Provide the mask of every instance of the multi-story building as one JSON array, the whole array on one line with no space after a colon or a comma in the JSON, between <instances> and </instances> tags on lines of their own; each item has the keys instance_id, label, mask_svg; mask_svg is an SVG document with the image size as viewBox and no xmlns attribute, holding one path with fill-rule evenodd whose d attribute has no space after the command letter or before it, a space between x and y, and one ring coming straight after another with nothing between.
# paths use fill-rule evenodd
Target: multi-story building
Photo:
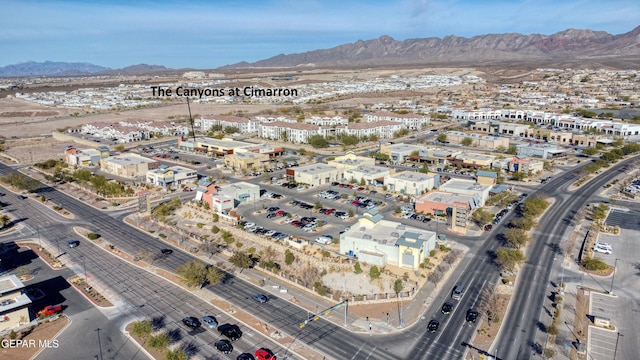
<instances>
[{"instance_id":1,"label":"multi-story building","mask_svg":"<svg viewBox=\"0 0 640 360\"><path fill-rule=\"evenodd\" d=\"M413 196L418 196L440 186L440 175L436 173L424 173L408 171L404 171L388 176L384 179L384 183L388 190L400 193L401 194Z\"/></svg>"},{"instance_id":2,"label":"multi-story building","mask_svg":"<svg viewBox=\"0 0 640 360\"><path fill-rule=\"evenodd\" d=\"M294 143L308 143L309 138L315 135L318 135L320 127L317 125L294 122L290 123L279 121L272 122L264 123L260 124L259 134L261 138L273 140L279 140L288 141Z\"/></svg>"},{"instance_id":3,"label":"multi-story building","mask_svg":"<svg viewBox=\"0 0 640 360\"><path fill-rule=\"evenodd\" d=\"M205 132L210 130L214 126L218 126L224 129L228 127L234 127L238 129L240 133L246 134L247 133L257 133L260 121L253 119L249 119L235 116L221 115L206 115L195 121L195 124L200 126L201 130Z\"/></svg>"},{"instance_id":4,"label":"multi-story building","mask_svg":"<svg viewBox=\"0 0 640 360\"><path fill-rule=\"evenodd\" d=\"M328 117L312 116L304 120L305 123L321 126L325 126L329 127L334 126L343 126L348 125L348 119L340 116Z\"/></svg>"},{"instance_id":5,"label":"multi-story building","mask_svg":"<svg viewBox=\"0 0 640 360\"><path fill-rule=\"evenodd\" d=\"M99 165L102 158L103 152L97 149L85 149L83 150L77 149L72 145L67 145L64 150L64 159L66 163L70 166L95 166ZM109 153L107 147L107 158Z\"/></svg>"},{"instance_id":6,"label":"multi-story building","mask_svg":"<svg viewBox=\"0 0 640 360\"><path fill-rule=\"evenodd\" d=\"M426 116L417 114L401 114L390 112L376 112L372 113L365 113L363 117L365 122L389 121L393 122L397 122L403 124L405 128L412 130L420 130L425 128L430 122L430 118Z\"/></svg>"},{"instance_id":7,"label":"multi-story building","mask_svg":"<svg viewBox=\"0 0 640 360\"><path fill-rule=\"evenodd\" d=\"M178 189L181 185L194 184L198 181L197 171L192 169L180 166L173 166L169 167L165 165L160 165L158 169L148 171L146 174L146 182L153 185L160 187L165 190L172 189Z\"/></svg>"},{"instance_id":8,"label":"multi-story building","mask_svg":"<svg viewBox=\"0 0 640 360\"><path fill-rule=\"evenodd\" d=\"M345 130L346 134L358 136L360 138L367 136L375 135L380 139L388 139L393 138L396 132L405 128L404 124L397 122L383 120L383 121L366 122L356 123L350 123Z\"/></svg>"},{"instance_id":9,"label":"multi-story building","mask_svg":"<svg viewBox=\"0 0 640 360\"><path fill-rule=\"evenodd\" d=\"M421 263L429 256L429 252L436 247L436 234L433 232L407 226L403 224L387 220L373 208L360 216L357 223L353 225L344 233L340 235L340 253L354 255L359 261L378 266L392 265L397 267L418 270Z\"/></svg>"},{"instance_id":10,"label":"multi-story building","mask_svg":"<svg viewBox=\"0 0 640 360\"><path fill-rule=\"evenodd\" d=\"M480 206L478 198L474 196L465 194L458 194L440 190L434 190L415 199L415 211L426 214L439 215L445 214L451 216L453 212L453 209L464 209L469 212Z\"/></svg>"},{"instance_id":11,"label":"multi-story building","mask_svg":"<svg viewBox=\"0 0 640 360\"><path fill-rule=\"evenodd\" d=\"M259 185L252 184L247 182L237 182L235 183L226 185L219 187L216 194L219 196L227 196L234 199L235 204L233 205L235 206L239 203L249 202L253 202L259 200L260 196L260 189Z\"/></svg>"},{"instance_id":12,"label":"multi-story building","mask_svg":"<svg viewBox=\"0 0 640 360\"><path fill-rule=\"evenodd\" d=\"M450 165L455 166L459 166L467 168L473 168L490 167L492 163L495 159L495 156L482 154L472 153L462 153L455 156L454 160L450 160Z\"/></svg>"},{"instance_id":13,"label":"multi-story building","mask_svg":"<svg viewBox=\"0 0 640 360\"><path fill-rule=\"evenodd\" d=\"M557 145L547 144L538 144L531 143L527 144L516 145L517 151L517 155L521 157L537 157L545 159L555 158L562 157L567 155L567 151L563 149L559 149Z\"/></svg>"},{"instance_id":14,"label":"multi-story building","mask_svg":"<svg viewBox=\"0 0 640 360\"><path fill-rule=\"evenodd\" d=\"M124 154L116 156L110 157L102 160L101 165L102 170L111 174L114 175L126 178L146 177L147 172L158 168L158 163L154 160L133 154Z\"/></svg>"},{"instance_id":15,"label":"multi-story building","mask_svg":"<svg viewBox=\"0 0 640 360\"><path fill-rule=\"evenodd\" d=\"M389 161L394 164L399 164L404 162L406 157L410 156L413 152L420 152L420 150L425 150L425 148L421 146L401 143L392 144L390 143L382 143L380 149L380 153L384 154L389 156Z\"/></svg>"}]
</instances>

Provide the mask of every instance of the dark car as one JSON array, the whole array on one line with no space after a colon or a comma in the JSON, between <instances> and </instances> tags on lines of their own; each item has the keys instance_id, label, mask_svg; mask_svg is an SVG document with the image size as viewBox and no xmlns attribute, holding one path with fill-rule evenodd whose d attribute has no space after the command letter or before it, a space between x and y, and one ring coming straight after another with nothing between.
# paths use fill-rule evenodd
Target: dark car
<instances>
[{"instance_id":1,"label":"dark car","mask_svg":"<svg viewBox=\"0 0 640 360\"><path fill-rule=\"evenodd\" d=\"M193 317L186 317L182 319L183 324L192 329L196 329L200 327L201 325L200 321L197 318Z\"/></svg>"},{"instance_id":2,"label":"dark car","mask_svg":"<svg viewBox=\"0 0 640 360\"><path fill-rule=\"evenodd\" d=\"M169 249L161 249L161 253L166 256L172 254L173 250Z\"/></svg>"},{"instance_id":3,"label":"dark car","mask_svg":"<svg viewBox=\"0 0 640 360\"><path fill-rule=\"evenodd\" d=\"M427 327L427 330L432 333L434 333L438 330L439 326L439 322L436 320L434 319L430 321Z\"/></svg>"},{"instance_id":4,"label":"dark car","mask_svg":"<svg viewBox=\"0 0 640 360\"><path fill-rule=\"evenodd\" d=\"M453 308L453 304L449 302L445 302L442 306L441 308L441 312L446 315L446 314L450 314Z\"/></svg>"},{"instance_id":5,"label":"dark car","mask_svg":"<svg viewBox=\"0 0 640 360\"><path fill-rule=\"evenodd\" d=\"M270 207L266 210L271 213L271 212L275 212L281 209L278 207L277 207L273 206L275 207Z\"/></svg>"},{"instance_id":6,"label":"dark car","mask_svg":"<svg viewBox=\"0 0 640 360\"><path fill-rule=\"evenodd\" d=\"M234 341L240 339L242 335L242 332L238 326L237 325L227 324L229 323L218 326L218 331L223 335L230 339L232 341Z\"/></svg>"},{"instance_id":7,"label":"dark car","mask_svg":"<svg viewBox=\"0 0 640 360\"><path fill-rule=\"evenodd\" d=\"M268 297L262 294L257 294L252 296L252 298L256 301L260 303L266 303L268 301Z\"/></svg>"},{"instance_id":8,"label":"dark car","mask_svg":"<svg viewBox=\"0 0 640 360\"><path fill-rule=\"evenodd\" d=\"M254 356L252 354L248 353L243 353L237 356L236 360L255 360Z\"/></svg>"},{"instance_id":9,"label":"dark car","mask_svg":"<svg viewBox=\"0 0 640 360\"><path fill-rule=\"evenodd\" d=\"M229 354L233 351L233 347L230 341L225 339L223 339L215 342L215 346L217 350L225 354Z\"/></svg>"},{"instance_id":10,"label":"dark car","mask_svg":"<svg viewBox=\"0 0 640 360\"><path fill-rule=\"evenodd\" d=\"M466 321L468 322L475 323L477 319L478 315L478 314L477 310L473 309L469 309L466 314Z\"/></svg>"},{"instance_id":11,"label":"dark car","mask_svg":"<svg viewBox=\"0 0 640 360\"><path fill-rule=\"evenodd\" d=\"M270 212L272 213L268 213L266 216L266 218L272 218L276 217L276 213L274 212Z\"/></svg>"},{"instance_id":12,"label":"dark car","mask_svg":"<svg viewBox=\"0 0 640 360\"><path fill-rule=\"evenodd\" d=\"M493 226L492 224L488 224L484 226L484 231L491 231Z\"/></svg>"},{"instance_id":13,"label":"dark car","mask_svg":"<svg viewBox=\"0 0 640 360\"><path fill-rule=\"evenodd\" d=\"M73 239L69 239L68 242L68 246L71 248L77 247L80 243L79 241Z\"/></svg>"}]
</instances>

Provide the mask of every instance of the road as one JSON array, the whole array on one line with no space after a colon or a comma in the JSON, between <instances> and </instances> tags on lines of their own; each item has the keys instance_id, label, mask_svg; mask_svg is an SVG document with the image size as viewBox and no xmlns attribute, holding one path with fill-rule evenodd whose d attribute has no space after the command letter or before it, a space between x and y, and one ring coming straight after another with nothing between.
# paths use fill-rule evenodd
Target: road
<instances>
[{"instance_id":1,"label":"road","mask_svg":"<svg viewBox=\"0 0 640 360\"><path fill-rule=\"evenodd\" d=\"M624 165L631 163L635 159L628 159L608 168L606 172L572 192L567 189L576 179L571 171L554 179L538 191L555 198L555 203L539 221L540 227L526 254L528 259L522 267L519 273L515 291L509 311L506 315L499 335L494 345L499 359L528 359L532 357L536 347L543 344L536 344L535 337L539 327L538 322L542 309L544 298L547 293L548 283L555 255L561 254L562 249L557 245L562 237L574 226L574 217L590 198L596 195L603 186L624 171Z\"/></svg>"}]
</instances>

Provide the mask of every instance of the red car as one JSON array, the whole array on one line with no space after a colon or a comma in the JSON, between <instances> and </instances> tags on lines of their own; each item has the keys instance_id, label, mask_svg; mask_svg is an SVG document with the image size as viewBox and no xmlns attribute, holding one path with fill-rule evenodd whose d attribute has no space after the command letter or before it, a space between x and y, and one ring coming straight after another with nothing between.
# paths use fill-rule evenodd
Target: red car
<instances>
[{"instance_id":1,"label":"red car","mask_svg":"<svg viewBox=\"0 0 640 360\"><path fill-rule=\"evenodd\" d=\"M277 358L273 353L271 350L265 348L261 348L257 350L256 349L255 356L256 356L258 360L276 360Z\"/></svg>"},{"instance_id":2,"label":"red car","mask_svg":"<svg viewBox=\"0 0 640 360\"><path fill-rule=\"evenodd\" d=\"M52 315L62 311L62 307L61 305L57 305L53 306L49 305L51 306L47 306L42 310L38 312L38 316L40 317L40 316L44 317Z\"/></svg>"},{"instance_id":3,"label":"red car","mask_svg":"<svg viewBox=\"0 0 640 360\"><path fill-rule=\"evenodd\" d=\"M277 217L278 216L286 216L286 212L285 211L281 209L282 210L280 210L275 213Z\"/></svg>"},{"instance_id":4,"label":"red car","mask_svg":"<svg viewBox=\"0 0 640 360\"><path fill-rule=\"evenodd\" d=\"M331 209L327 209L325 213L327 215L329 215L335 212L337 210L332 208Z\"/></svg>"},{"instance_id":5,"label":"red car","mask_svg":"<svg viewBox=\"0 0 640 360\"><path fill-rule=\"evenodd\" d=\"M357 191L358 189L358 191L362 191L366 189L363 187L358 187Z\"/></svg>"}]
</instances>

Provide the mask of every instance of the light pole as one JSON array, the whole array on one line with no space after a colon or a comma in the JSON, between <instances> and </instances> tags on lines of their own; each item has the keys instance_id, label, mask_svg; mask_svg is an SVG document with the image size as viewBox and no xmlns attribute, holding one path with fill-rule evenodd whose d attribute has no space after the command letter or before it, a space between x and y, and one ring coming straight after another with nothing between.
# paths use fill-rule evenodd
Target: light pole
<instances>
[{"instance_id":1,"label":"light pole","mask_svg":"<svg viewBox=\"0 0 640 360\"><path fill-rule=\"evenodd\" d=\"M617 353L617 351L619 339L622 335L622 337L625 335L623 335L618 332L617 333L616 343L615 347L613 360L615 360Z\"/></svg>"},{"instance_id":2,"label":"light pole","mask_svg":"<svg viewBox=\"0 0 640 360\"><path fill-rule=\"evenodd\" d=\"M617 263L619 259L620 258L616 258L615 260L614 269L612 276L611 284L609 294L613 293L613 289L615 274L617 267Z\"/></svg>"}]
</instances>

